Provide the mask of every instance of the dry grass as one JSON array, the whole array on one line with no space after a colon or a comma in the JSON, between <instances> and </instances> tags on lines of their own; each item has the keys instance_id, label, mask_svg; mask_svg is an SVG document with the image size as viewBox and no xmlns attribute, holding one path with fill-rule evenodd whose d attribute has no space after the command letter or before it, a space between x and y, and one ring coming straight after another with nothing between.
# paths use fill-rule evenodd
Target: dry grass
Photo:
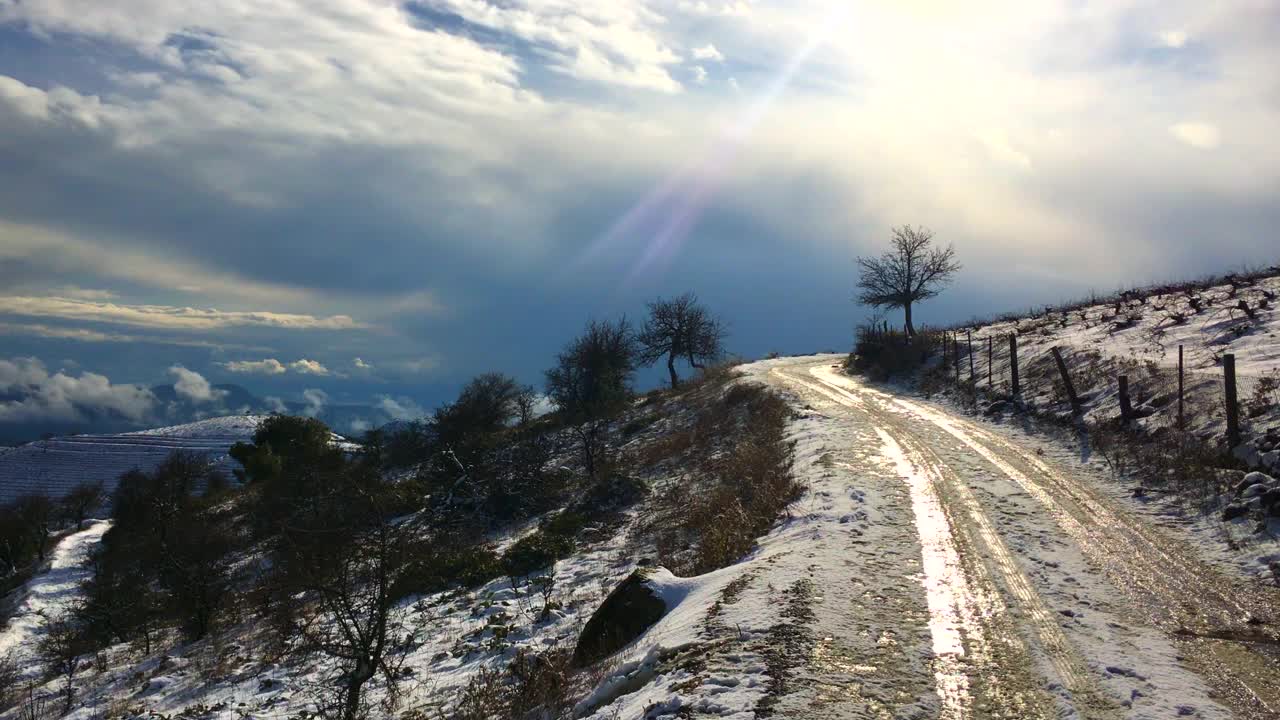
<instances>
[{"instance_id":1,"label":"dry grass","mask_svg":"<svg viewBox=\"0 0 1280 720\"><path fill-rule=\"evenodd\" d=\"M719 399L704 406L689 430L678 442L663 445L661 449L677 448L688 471L657 499L653 518L641 531L653 540L659 562L678 574L701 574L734 563L750 551L758 537L766 533L802 491L792 475L793 445L784 438L790 411L784 400L763 386L743 383L730 386Z\"/></svg>"}]
</instances>

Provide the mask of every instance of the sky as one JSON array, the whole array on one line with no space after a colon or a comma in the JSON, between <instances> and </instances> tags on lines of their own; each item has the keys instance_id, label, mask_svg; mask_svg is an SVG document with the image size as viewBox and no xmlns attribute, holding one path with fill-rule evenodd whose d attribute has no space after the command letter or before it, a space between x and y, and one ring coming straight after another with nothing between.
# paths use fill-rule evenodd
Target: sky
<instances>
[{"instance_id":1,"label":"sky","mask_svg":"<svg viewBox=\"0 0 1280 720\"><path fill-rule=\"evenodd\" d=\"M853 326L870 312L853 304L854 257L883 251L893 225L924 224L955 248L964 268L946 294L916 309L917 322L944 323L1120 287L1280 261L1280 56L1280 6L1269 0L1138 2L939 1L593 0L0 0L0 423L33 423L106 409L148 422L147 385L178 382L193 403L214 396L208 384L237 383L264 397L385 405L410 416L451 396L470 375L500 370L537 385L557 350L591 318L643 315L645 301L692 290L730 326L729 351L745 356L848 348Z\"/></svg>"}]
</instances>

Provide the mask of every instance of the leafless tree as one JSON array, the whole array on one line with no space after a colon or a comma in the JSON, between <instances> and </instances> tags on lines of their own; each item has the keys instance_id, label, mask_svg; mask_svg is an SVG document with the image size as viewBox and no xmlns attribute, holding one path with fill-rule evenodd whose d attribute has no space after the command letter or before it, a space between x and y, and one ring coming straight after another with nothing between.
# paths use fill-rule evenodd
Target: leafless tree
<instances>
[{"instance_id":1,"label":"leafless tree","mask_svg":"<svg viewBox=\"0 0 1280 720\"><path fill-rule=\"evenodd\" d=\"M581 441L587 473L594 478L603 424L625 406L632 394L630 383L634 372L637 353L635 337L630 324L623 318L618 321L591 321L581 336L570 343L557 357L557 365L546 372L547 393Z\"/></svg>"},{"instance_id":2,"label":"leafless tree","mask_svg":"<svg viewBox=\"0 0 1280 720\"><path fill-rule=\"evenodd\" d=\"M43 624L43 634L39 641L37 650L39 655L51 674L62 678L65 683L63 691L63 715L69 713L73 706L75 695L74 678L79 666L80 658L90 649L81 625L70 611L62 614L46 617Z\"/></svg>"},{"instance_id":3,"label":"leafless tree","mask_svg":"<svg viewBox=\"0 0 1280 720\"><path fill-rule=\"evenodd\" d=\"M857 257L860 275L857 286L860 291L857 299L860 303L878 308L902 308L904 312L904 327L908 336L914 336L915 330L912 320L912 304L935 297L950 281L952 277L962 266L956 261L953 246L939 247L933 244L934 234L926 228L906 225L892 229L892 249L879 257Z\"/></svg>"},{"instance_id":4,"label":"leafless tree","mask_svg":"<svg viewBox=\"0 0 1280 720\"><path fill-rule=\"evenodd\" d=\"M76 523L77 529L83 529L84 520L101 504L104 498L104 487L102 482L85 481L73 488L61 501L62 508L66 518Z\"/></svg>"},{"instance_id":5,"label":"leafless tree","mask_svg":"<svg viewBox=\"0 0 1280 720\"><path fill-rule=\"evenodd\" d=\"M376 495L359 489L345 498L348 504L359 506L347 515L349 525L327 529L286 529L286 540L297 553L291 560L304 590L315 601L318 611L302 627L306 646L337 661L339 674L330 686L330 702L324 713L345 720L356 720L365 715L364 686L381 672L391 696L395 693L410 630L396 594L399 579L406 569L413 549L413 526L388 519ZM316 553L317 543L328 546L323 553Z\"/></svg>"},{"instance_id":6,"label":"leafless tree","mask_svg":"<svg viewBox=\"0 0 1280 720\"><path fill-rule=\"evenodd\" d=\"M684 359L692 368L702 368L706 362L713 361L723 353L723 339L726 333L721 322L712 316L708 310L698 302L696 296L690 292L669 300L659 299L648 304L649 316L636 338L640 346L638 359L642 365L652 365L665 355L672 388L678 387L679 379L675 365L677 359Z\"/></svg>"}]
</instances>

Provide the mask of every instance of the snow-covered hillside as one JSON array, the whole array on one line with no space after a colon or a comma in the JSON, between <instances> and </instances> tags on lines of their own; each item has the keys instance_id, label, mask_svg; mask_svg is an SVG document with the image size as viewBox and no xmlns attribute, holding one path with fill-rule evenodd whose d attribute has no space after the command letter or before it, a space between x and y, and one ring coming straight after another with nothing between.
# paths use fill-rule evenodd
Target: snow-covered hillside
<instances>
[{"instance_id":1,"label":"snow-covered hillside","mask_svg":"<svg viewBox=\"0 0 1280 720\"><path fill-rule=\"evenodd\" d=\"M238 465L226 454L233 443L250 440L263 415L245 415L213 418L192 423L123 434L70 436L38 441L0 453L0 503L9 502L26 493L39 492L57 498L84 481L103 482L108 494L120 475L132 469L151 470L175 450L202 454L229 475Z\"/></svg>"},{"instance_id":2,"label":"snow-covered hillside","mask_svg":"<svg viewBox=\"0 0 1280 720\"><path fill-rule=\"evenodd\" d=\"M1176 416L1177 370L1181 345L1185 370L1187 430L1207 439L1220 440L1225 432L1223 355L1234 354L1244 442L1236 454L1249 464L1274 470L1280 467L1277 438L1280 434L1280 344L1280 274L1251 279L1229 277L1216 286L1170 286L1150 292L1128 292L1094 302L1047 308L1016 317L959 328L961 379L969 380L966 337L973 338L973 368L979 389L988 386L988 339L993 340L990 373L995 390L1008 391L1011 377L1007 337L1016 334L1023 400L1042 410L1068 412L1051 348L1058 346L1081 397L1085 421L1099 421L1119 415L1118 373L1127 373L1138 421L1149 429L1173 424Z\"/></svg>"}]
</instances>

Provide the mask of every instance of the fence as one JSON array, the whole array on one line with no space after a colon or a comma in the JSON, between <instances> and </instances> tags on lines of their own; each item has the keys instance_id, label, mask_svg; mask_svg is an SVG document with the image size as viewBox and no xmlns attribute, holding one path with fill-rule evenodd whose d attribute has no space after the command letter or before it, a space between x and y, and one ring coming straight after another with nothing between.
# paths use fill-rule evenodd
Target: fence
<instances>
[{"instance_id":1,"label":"fence","mask_svg":"<svg viewBox=\"0 0 1280 720\"><path fill-rule=\"evenodd\" d=\"M971 330L966 330L963 344L958 333L943 334L943 377L953 377L956 384L967 388L975 398L985 375L985 390L991 395L1004 395L1016 400L1022 400L1023 385L1029 378L1023 370L1027 360L1020 357L1018 335L973 335ZM1221 371L1211 371L1221 386L1221 408L1226 424L1225 439L1230 449L1241 443L1241 406L1235 353L1223 353L1213 356L1221 362ZM1047 348L1056 370L1056 378L1074 415L1083 415L1086 398L1077 391L1077 383L1062 351L1057 345ZM1178 345L1177 366L1169 369L1176 374L1176 409L1174 427L1182 431L1188 428L1187 408L1188 376L1192 374L1202 379L1207 375L1203 372L1189 373L1186 366L1184 346ZM1133 406L1129 374L1121 370L1115 374L1113 382L1120 408L1116 419L1122 424L1128 424L1139 417ZM1054 382L1053 375L1042 375L1040 381ZM1275 380L1258 379L1254 383L1264 382L1276 385ZM985 339L986 343L985 354L980 350ZM966 364L968 368L967 374L961 372ZM979 349L975 351L975 338Z\"/></svg>"}]
</instances>

